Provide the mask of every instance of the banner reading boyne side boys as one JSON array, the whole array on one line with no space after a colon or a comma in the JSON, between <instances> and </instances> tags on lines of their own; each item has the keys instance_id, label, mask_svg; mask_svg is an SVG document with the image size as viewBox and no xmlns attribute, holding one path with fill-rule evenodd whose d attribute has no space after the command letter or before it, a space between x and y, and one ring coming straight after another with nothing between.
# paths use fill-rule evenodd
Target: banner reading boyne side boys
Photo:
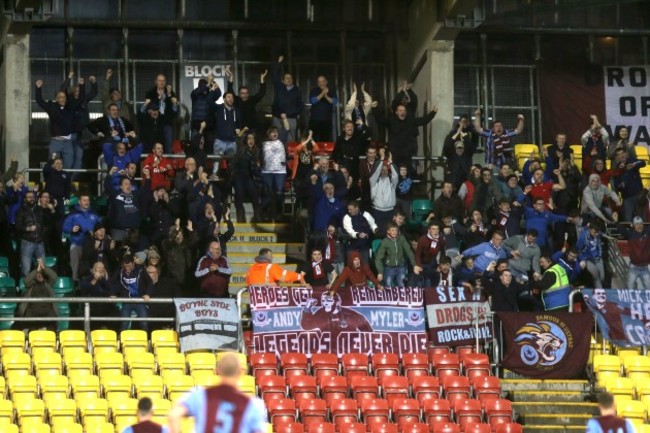
<instances>
[{"instance_id":1,"label":"banner reading boyne side boys","mask_svg":"<svg viewBox=\"0 0 650 433\"><path fill-rule=\"evenodd\" d=\"M436 345L450 346L469 345L475 344L477 335L480 341L492 339L492 320L489 314L490 310L488 301L479 301L473 300L471 290L464 287L442 287L427 288L425 292L425 298L428 324L429 328L429 339Z\"/></svg>"},{"instance_id":2,"label":"banner reading boyne side boys","mask_svg":"<svg viewBox=\"0 0 650 433\"><path fill-rule=\"evenodd\" d=\"M583 289L582 294L587 305L594 315L599 328L605 339L610 340L614 345L623 347L642 346L650 346L650 291L625 289Z\"/></svg>"},{"instance_id":3,"label":"banner reading boyne side boys","mask_svg":"<svg viewBox=\"0 0 650 433\"><path fill-rule=\"evenodd\" d=\"M340 355L347 353L361 353L368 354L380 352L406 353L425 352L426 339L422 288L401 287L387 288L383 291L365 287L346 289L332 296L326 291L302 287L277 287L255 286L249 288L253 318L253 350L276 353L299 352L309 355L316 353L334 353Z\"/></svg>"},{"instance_id":4,"label":"banner reading boyne side boys","mask_svg":"<svg viewBox=\"0 0 650 433\"><path fill-rule=\"evenodd\" d=\"M179 334L181 348L182 352L194 350L238 349L238 340L240 333L240 324L237 306L235 299L174 298L177 317L177 330Z\"/></svg>"}]
</instances>

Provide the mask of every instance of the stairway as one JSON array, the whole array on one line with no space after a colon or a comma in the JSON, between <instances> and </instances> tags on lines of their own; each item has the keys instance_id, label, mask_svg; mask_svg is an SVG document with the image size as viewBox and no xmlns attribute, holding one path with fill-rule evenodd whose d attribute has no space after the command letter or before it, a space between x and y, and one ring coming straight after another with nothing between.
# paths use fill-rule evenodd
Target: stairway
<instances>
[{"instance_id":1,"label":"stairway","mask_svg":"<svg viewBox=\"0 0 650 433\"><path fill-rule=\"evenodd\" d=\"M523 379L501 379L502 391L508 393L508 398L511 400L517 421L524 425L524 433L548 433L584 431L587 420L598 413L597 404L586 402L585 398L592 392L588 380L545 380Z\"/></svg>"}]
</instances>

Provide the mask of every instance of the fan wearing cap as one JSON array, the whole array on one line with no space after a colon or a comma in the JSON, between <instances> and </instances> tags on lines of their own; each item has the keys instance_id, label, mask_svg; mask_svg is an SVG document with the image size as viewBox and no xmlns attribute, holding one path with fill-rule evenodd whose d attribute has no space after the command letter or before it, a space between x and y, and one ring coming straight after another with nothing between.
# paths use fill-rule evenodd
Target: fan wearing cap
<instances>
[{"instance_id":1,"label":"fan wearing cap","mask_svg":"<svg viewBox=\"0 0 650 433\"><path fill-rule=\"evenodd\" d=\"M625 287L629 289L633 289L650 290L650 225L645 224L641 217L637 216L632 219L632 226L630 230L628 223L618 225L620 232L628 242L630 263L629 265L627 283ZM637 287L637 280L640 287Z\"/></svg>"}]
</instances>

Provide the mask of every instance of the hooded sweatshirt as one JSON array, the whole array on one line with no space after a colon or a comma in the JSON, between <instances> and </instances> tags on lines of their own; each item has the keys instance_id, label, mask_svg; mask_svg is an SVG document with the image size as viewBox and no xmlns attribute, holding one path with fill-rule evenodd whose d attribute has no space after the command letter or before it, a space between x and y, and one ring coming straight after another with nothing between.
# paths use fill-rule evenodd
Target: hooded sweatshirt
<instances>
[{"instance_id":1,"label":"hooded sweatshirt","mask_svg":"<svg viewBox=\"0 0 650 433\"><path fill-rule=\"evenodd\" d=\"M367 285L367 281L370 280L376 287L380 285L379 281L366 264L364 264L358 251L350 251L348 258L348 263L336 280L332 283L331 288L333 292L338 292L341 286L344 282L346 288L351 287L363 286ZM359 267L354 267L353 263L355 258L358 258L361 264Z\"/></svg>"}]
</instances>

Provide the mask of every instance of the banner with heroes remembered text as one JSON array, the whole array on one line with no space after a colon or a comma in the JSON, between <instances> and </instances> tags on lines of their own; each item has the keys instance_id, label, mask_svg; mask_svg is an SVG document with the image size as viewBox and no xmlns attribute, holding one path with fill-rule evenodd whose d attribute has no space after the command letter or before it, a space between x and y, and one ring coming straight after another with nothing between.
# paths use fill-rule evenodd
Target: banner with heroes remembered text
<instances>
[{"instance_id":1,"label":"banner with heroes remembered text","mask_svg":"<svg viewBox=\"0 0 650 433\"><path fill-rule=\"evenodd\" d=\"M299 352L309 355L316 353L332 353L340 355L347 353L366 353L390 352L398 354L424 352L427 340L424 314L422 289L413 287L392 287L381 291L366 287L352 287L332 296L323 288L254 286L249 288L253 321L253 350L276 353Z\"/></svg>"}]
</instances>

